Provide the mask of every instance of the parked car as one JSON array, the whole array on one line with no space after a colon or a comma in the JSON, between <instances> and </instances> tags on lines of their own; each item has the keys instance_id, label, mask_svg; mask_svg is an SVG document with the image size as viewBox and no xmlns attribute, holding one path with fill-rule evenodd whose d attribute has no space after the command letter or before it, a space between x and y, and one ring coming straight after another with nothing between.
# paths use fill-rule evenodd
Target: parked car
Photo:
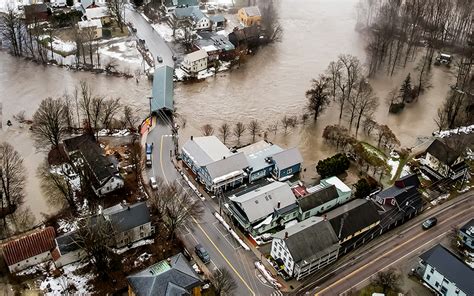
<instances>
[{"instance_id":1,"label":"parked car","mask_svg":"<svg viewBox=\"0 0 474 296\"><path fill-rule=\"evenodd\" d=\"M431 228L437 224L437 219L436 217L432 217L428 219L423 222L422 225L423 229L426 229L424 230Z\"/></svg>"},{"instance_id":2,"label":"parked car","mask_svg":"<svg viewBox=\"0 0 474 296\"><path fill-rule=\"evenodd\" d=\"M152 161L151 154L146 154L146 165L147 167L151 167L152 165Z\"/></svg>"},{"instance_id":3,"label":"parked car","mask_svg":"<svg viewBox=\"0 0 474 296\"><path fill-rule=\"evenodd\" d=\"M151 143L146 143L146 154L151 154L152 152L153 147L153 143L149 144Z\"/></svg>"},{"instance_id":4,"label":"parked car","mask_svg":"<svg viewBox=\"0 0 474 296\"><path fill-rule=\"evenodd\" d=\"M173 61L176 61L177 59L177 58L174 54L172 57Z\"/></svg>"},{"instance_id":5,"label":"parked car","mask_svg":"<svg viewBox=\"0 0 474 296\"><path fill-rule=\"evenodd\" d=\"M210 257L208 253L204 248L202 245L199 244L195 246L195 252L199 258L204 262L202 263L208 264L210 261Z\"/></svg>"},{"instance_id":6,"label":"parked car","mask_svg":"<svg viewBox=\"0 0 474 296\"><path fill-rule=\"evenodd\" d=\"M150 177L150 185L152 189L156 190L158 189L158 185L155 177Z\"/></svg>"},{"instance_id":7,"label":"parked car","mask_svg":"<svg viewBox=\"0 0 474 296\"><path fill-rule=\"evenodd\" d=\"M163 62L163 58L161 56L157 56L157 60L160 64L161 63Z\"/></svg>"}]
</instances>

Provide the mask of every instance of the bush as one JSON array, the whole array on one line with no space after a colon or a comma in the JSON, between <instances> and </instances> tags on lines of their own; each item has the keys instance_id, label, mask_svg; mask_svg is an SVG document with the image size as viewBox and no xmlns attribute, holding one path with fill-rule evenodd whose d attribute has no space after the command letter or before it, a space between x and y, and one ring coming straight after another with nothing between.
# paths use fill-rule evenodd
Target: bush
<instances>
[{"instance_id":1,"label":"bush","mask_svg":"<svg viewBox=\"0 0 474 296\"><path fill-rule=\"evenodd\" d=\"M363 178L359 180L354 186L356 189L354 196L356 198L364 198L368 196L371 192L371 187L368 182L365 178Z\"/></svg>"},{"instance_id":2,"label":"bush","mask_svg":"<svg viewBox=\"0 0 474 296\"><path fill-rule=\"evenodd\" d=\"M395 113L395 114L400 112L404 109L405 105L403 102L401 103L393 103L390 105L389 112L391 113Z\"/></svg>"},{"instance_id":3,"label":"bush","mask_svg":"<svg viewBox=\"0 0 474 296\"><path fill-rule=\"evenodd\" d=\"M74 5L74 0L66 0L66 5L70 7Z\"/></svg>"},{"instance_id":4,"label":"bush","mask_svg":"<svg viewBox=\"0 0 474 296\"><path fill-rule=\"evenodd\" d=\"M346 155L340 153L324 160L319 161L316 167L316 169L321 178L326 178L344 173L350 166L350 162Z\"/></svg>"}]
</instances>

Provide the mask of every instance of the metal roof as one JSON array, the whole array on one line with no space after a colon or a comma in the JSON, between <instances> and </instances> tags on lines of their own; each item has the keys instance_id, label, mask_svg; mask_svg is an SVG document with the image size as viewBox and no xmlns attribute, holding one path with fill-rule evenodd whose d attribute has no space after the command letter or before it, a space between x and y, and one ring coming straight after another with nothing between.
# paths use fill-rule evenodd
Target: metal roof
<instances>
[{"instance_id":1,"label":"metal roof","mask_svg":"<svg viewBox=\"0 0 474 296\"><path fill-rule=\"evenodd\" d=\"M273 164L266 161L266 158L271 156L284 150L277 145L273 145L263 140L248 146L239 149L238 152L244 152L247 158L249 165L253 170L255 172L263 169Z\"/></svg>"},{"instance_id":2,"label":"metal roof","mask_svg":"<svg viewBox=\"0 0 474 296\"><path fill-rule=\"evenodd\" d=\"M280 152L273 155L272 157L275 162L276 166L280 169L283 169L288 168L295 165L303 162L303 159L298 149L295 147L296 148L291 148Z\"/></svg>"},{"instance_id":3,"label":"metal roof","mask_svg":"<svg viewBox=\"0 0 474 296\"><path fill-rule=\"evenodd\" d=\"M335 185L330 185L321 188L314 192L310 194L299 199L298 202L303 212L308 211L322 205L339 197L338 192Z\"/></svg>"},{"instance_id":4,"label":"metal roof","mask_svg":"<svg viewBox=\"0 0 474 296\"><path fill-rule=\"evenodd\" d=\"M438 243L437 245L421 255L420 256L421 259L432 267L450 281L455 283L457 287L467 295L474 295L474 269L472 269L464 262L447 249Z\"/></svg>"},{"instance_id":5,"label":"metal roof","mask_svg":"<svg viewBox=\"0 0 474 296\"><path fill-rule=\"evenodd\" d=\"M262 187L257 188L249 192L239 195L235 195L228 198L241 209L245 214L248 221L252 223L266 217L274 212L274 210L278 208L278 203L280 203L280 208L284 208L296 203L296 199L290 187L287 183L278 182L276 181Z\"/></svg>"},{"instance_id":6,"label":"metal roof","mask_svg":"<svg viewBox=\"0 0 474 296\"><path fill-rule=\"evenodd\" d=\"M216 136L206 136L204 137L194 137L186 142L182 149L192 158L194 162L200 166L204 166L212 162L220 160L233 154L230 151Z\"/></svg>"},{"instance_id":7,"label":"metal roof","mask_svg":"<svg viewBox=\"0 0 474 296\"><path fill-rule=\"evenodd\" d=\"M261 16L261 14L259 8L256 6L252 6L250 7L246 7L242 8L249 17L257 16Z\"/></svg>"},{"instance_id":8,"label":"metal roof","mask_svg":"<svg viewBox=\"0 0 474 296\"><path fill-rule=\"evenodd\" d=\"M221 178L224 180L228 178L226 176L230 177L231 174L236 175L242 174L244 169L248 166L248 162L243 153L238 153L229 156L223 159L207 164L206 168L211 178L216 183L220 182L215 178Z\"/></svg>"},{"instance_id":9,"label":"metal roof","mask_svg":"<svg viewBox=\"0 0 474 296\"><path fill-rule=\"evenodd\" d=\"M137 273L127 277L127 279L135 295L140 296L147 296L184 295L182 291L187 291L201 284L201 280L192 269L182 253L180 253L166 260L161 261Z\"/></svg>"},{"instance_id":10,"label":"metal roof","mask_svg":"<svg viewBox=\"0 0 474 296\"><path fill-rule=\"evenodd\" d=\"M283 239L295 263L305 260L309 263L322 256L339 248L338 238L330 223L319 217L311 217L277 233L272 237Z\"/></svg>"},{"instance_id":11,"label":"metal roof","mask_svg":"<svg viewBox=\"0 0 474 296\"><path fill-rule=\"evenodd\" d=\"M111 212L106 210L107 214L104 214L111 223L114 229L118 232L123 232L145 224L151 221L148 208L145 202L141 202L128 206L122 206L122 208Z\"/></svg>"},{"instance_id":12,"label":"metal roof","mask_svg":"<svg viewBox=\"0 0 474 296\"><path fill-rule=\"evenodd\" d=\"M164 65L155 69L153 81L152 96L151 108L153 112L158 111L162 109L172 110L174 109L173 86L173 81L174 69L168 66Z\"/></svg>"},{"instance_id":13,"label":"metal roof","mask_svg":"<svg viewBox=\"0 0 474 296\"><path fill-rule=\"evenodd\" d=\"M3 252L4 258L8 266L12 265L27 259L48 251L52 251L55 247L55 231L53 227L48 227L9 242L3 245Z\"/></svg>"}]
</instances>

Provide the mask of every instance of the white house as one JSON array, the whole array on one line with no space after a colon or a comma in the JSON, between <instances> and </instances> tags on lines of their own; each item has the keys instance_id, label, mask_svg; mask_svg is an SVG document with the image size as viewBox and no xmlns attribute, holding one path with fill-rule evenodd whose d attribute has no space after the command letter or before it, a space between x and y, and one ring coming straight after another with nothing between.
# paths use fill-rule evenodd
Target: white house
<instances>
[{"instance_id":1,"label":"white house","mask_svg":"<svg viewBox=\"0 0 474 296\"><path fill-rule=\"evenodd\" d=\"M73 231L57 237L55 240L56 244L56 248L53 250L52 255L56 268L60 268L64 266L72 263L77 262L87 257L86 251L81 248L78 243L79 238L76 231Z\"/></svg>"},{"instance_id":2,"label":"white house","mask_svg":"<svg viewBox=\"0 0 474 296\"><path fill-rule=\"evenodd\" d=\"M298 206L296 202L296 198L288 184L282 182L274 181L263 186L259 184L251 186L229 197L229 202L228 207L232 215L242 227L252 235L257 236L262 234L276 227L284 225L288 221L296 219L298 212Z\"/></svg>"},{"instance_id":3,"label":"white house","mask_svg":"<svg viewBox=\"0 0 474 296\"><path fill-rule=\"evenodd\" d=\"M4 258L10 272L10 273L14 273L52 259L51 253L55 247L55 231L53 227L47 227L42 229L10 241L3 245L3 252Z\"/></svg>"},{"instance_id":4,"label":"white house","mask_svg":"<svg viewBox=\"0 0 474 296\"><path fill-rule=\"evenodd\" d=\"M468 173L468 167L463 158L460 152L453 150L440 139L435 139L426 150L426 153L421 170L427 175L435 181L437 181L445 178L449 178L453 180L461 179L466 177Z\"/></svg>"},{"instance_id":5,"label":"white house","mask_svg":"<svg viewBox=\"0 0 474 296\"><path fill-rule=\"evenodd\" d=\"M78 22L78 26L81 31L87 30L91 30L94 32L94 36L93 39L98 39L102 38L102 24L100 19L93 19L89 20L85 20Z\"/></svg>"},{"instance_id":6,"label":"white house","mask_svg":"<svg viewBox=\"0 0 474 296\"><path fill-rule=\"evenodd\" d=\"M193 29L198 31L211 29L211 21L208 16L203 13L197 6L187 6L185 7L178 7L173 11L169 20L172 26L179 26L179 23L190 23Z\"/></svg>"},{"instance_id":7,"label":"white house","mask_svg":"<svg viewBox=\"0 0 474 296\"><path fill-rule=\"evenodd\" d=\"M122 188L124 185L124 181L119 172L118 168L111 159L114 156L105 156L102 149L94 140L90 135L83 135L71 138L63 141L63 148L70 161L74 164L75 169L77 172L81 171L83 176L88 180L93 190L98 196L102 196L115 190Z\"/></svg>"},{"instance_id":8,"label":"white house","mask_svg":"<svg viewBox=\"0 0 474 296\"><path fill-rule=\"evenodd\" d=\"M202 49L194 52L190 53L185 56L183 61L181 65L181 68L189 75L195 76L197 73L203 70L207 69L208 63L208 55L206 51Z\"/></svg>"},{"instance_id":9,"label":"white house","mask_svg":"<svg viewBox=\"0 0 474 296\"><path fill-rule=\"evenodd\" d=\"M337 260L339 248L339 242L337 236L330 223L322 218L318 217L311 217L311 218L293 225L273 235L271 251L271 256L280 266L283 265L283 270L289 275L299 280L320 269Z\"/></svg>"},{"instance_id":10,"label":"white house","mask_svg":"<svg viewBox=\"0 0 474 296\"><path fill-rule=\"evenodd\" d=\"M150 236L154 233L154 228L151 224L151 220L148 208L145 202L141 202L132 205L120 204L114 206L103 210L102 214L106 221L110 222L110 224L114 232L115 240L113 243L115 247L120 248Z\"/></svg>"},{"instance_id":11,"label":"white house","mask_svg":"<svg viewBox=\"0 0 474 296\"><path fill-rule=\"evenodd\" d=\"M417 270L422 277L424 282L433 289L440 295L451 296L469 296L474 295L474 270L467 265L459 258L443 246L439 244L419 256L421 257L420 266Z\"/></svg>"}]
</instances>

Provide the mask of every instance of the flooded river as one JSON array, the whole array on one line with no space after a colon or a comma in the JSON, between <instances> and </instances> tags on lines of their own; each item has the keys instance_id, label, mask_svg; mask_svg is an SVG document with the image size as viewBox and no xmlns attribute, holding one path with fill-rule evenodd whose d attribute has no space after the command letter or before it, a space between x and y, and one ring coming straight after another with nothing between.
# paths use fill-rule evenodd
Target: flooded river
<instances>
[{"instance_id":1,"label":"flooded river","mask_svg":"<svg viewBox=\"0 0 474 296\"><path fill-rule=\"evenodd\" d=\"M200 135L200 126L210 122L216 129L224 120L230 124L240 121L247 123L252 119L258 119L265 128L280 120L285 114L301 116L304 112L305 92L310 85L310 80L323 72L330 61L335 60L339 54L348 53L357 56L364 62L364 39L355 31L356 15L354 7L358 0L280 0L280 16L284 32L283 41L262 49L238 69L220 74L203 82L188 85L178 84L175 89L175 102L177 111L186 121L186 126L180 132L182 142L192 135ZM12 115L24 110L30 117L44 97L61 95L66 89L71 90L82 79L89 81L97 94L101 94L111 97L121 97L123 101L140 107L145 115L148 102L146 97L150 95L150 84L143 79L138 85L133 79L113 78L81 72L74 72L54 67L42 67L30 62L15 59L4 52L0 52L0 95L3 105L3 130L0 134L0 140L12 141L25 158L29 176L34 177L35 168L41 159L32 147L32 143L27 136L18 136L19 130L7 130L5 123ZM434 68L433 87L417 102L405 109L401 115L389 115L384 99L390 89L398 85L409 69L392 78L380 77L372 81L375 89L382 100L375 116L379 122L388 124L395 132L404 146L413 146L418 136L430 135L435 128L433 117L448 89L450 75L441 68ZM302 153L307 167L312 167L320 159L334 152L321 141L322 130L326 125L337 123L338 112L332 105L319 119L315 125L309 120L306 125L291 129L285 135L281 126L275 135L269 132L269 139L285 147L298 146ZM28 182L28 195L27 202L37 217L40 213L52 211L41 196L37 182ZM247 136L241 143L249 140Z\"/></svg>"}]
</instances>

